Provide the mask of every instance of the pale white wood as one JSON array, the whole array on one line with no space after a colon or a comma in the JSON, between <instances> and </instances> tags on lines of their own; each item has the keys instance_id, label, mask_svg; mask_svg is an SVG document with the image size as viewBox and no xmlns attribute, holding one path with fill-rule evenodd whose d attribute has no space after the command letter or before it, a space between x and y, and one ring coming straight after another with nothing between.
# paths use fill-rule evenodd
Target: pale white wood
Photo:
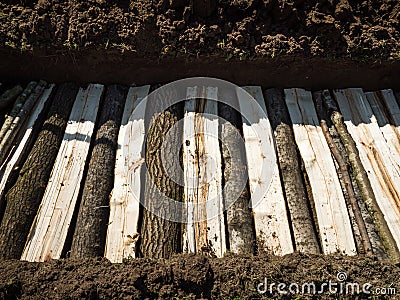
<instances>
[{"instance_id":1,"label":"pale white wood","mask_svg":"<svg viewBox=\"0 0 400 300\"><path fill-rule=\"evenodd\" d=\"M322 247L325 254L333 253L338 251L345 254L350 255L356 254L356 249L349 216L341 187L336 171L329 147L322 132L314 106L311 93L301 89L285 89L285 99L293 125L295 139L300 151L310 183L318 221L318 225L321 236Z\"/></svg>"},{"instance_id":2,"label":"pale white wood","mask_svg":"<svg viewBox=\"0 0 400 300\"><path fill-rule=\"evenodd\" d=\"M70 115L61 146L59 151L40 207L33 224L21 259L31 261L42 261L50 259L60 258L64 245L80 188L84 168L95 123L98 110L99 104L104 87L98 84L91 84L85 89L80 89Z\"/></svg>"},{"instance_id":3,"label":"pale white wood","mask_svg":"<svg viewBox=\"0 0 400 300\"><path fill-rule=\"evenodd\" d=\"M195 217L194 206L197 201L197 186L199 185L198 176L198 163L196 151L195 124L195 104L197 93L197 87L188 87L184 110L183 142L183 157L184 179L184 199L187 215L187 220L183 235L184 252L194 253L197 251L196 246Z\"/></svg>"},{"instance_id":4,"label":"pale white wood","mask_svg":"<svg viewBox=\"0 0 400 300\"><path fill-rule=\"evenodd\" d=\"M388 147L389 152L391 157L397 166L400 166L400 143L395 127L391 125L385 113L384 109L384 104L379 97L379 92L369 92L364 94L365 95L370 105L374 115L377 122Z\"/></svg>"},{"instance_id":5,"label":"pale white wood","mask_svg":"<svg viewBox=\"0 0 400 300\"><path fill-rule=\"evenodd\" d=\"M197 95L202 98L211 99L217 99L218 88L209 87L199 92L196 87L187 89L187 99L185 105L185 112L183 140L183 155L185 191L184 201L186 205L188 220L185 232L183 238L185 251L190 252L194 252L209 251L218 257L222 257L226 251L225 228L223 213L222 184L222 168L221 155L219 147L218 132L218 109L217 102L213 101L206 101L202 111L195 112L196 101L204 101L194 99Z\"/></svg>"},{"instance_id":6,"label":"pale white wood","mask_svg":"<svg viewBox=\"0 0 400 300\"><path fill-rule=\"evenodd\" d=\"M203 154L199 157L200 163L200 171L201 177L200 186L206 196L207 233L209 246L214 254L218 257L222 257L226 251L225 228L223 210L222 185L222 166L218 135L219 131L218 110L218 103L215 101L206 101L204 109L204 114L197 117L202 118L204 145L200 152ZM206 94L207 99L217 99L218 88L211 87L207 87Z\"/></svg>"},{"instance_id":7,"label":"pale white wood","mask_svg":"<svg viewBox=\"0 0 400 300\"><path fill-rule=\"evenodd\" d=\"M247 86L242 89L237 88L237 95L243 122L243 130L248 168L251 197L254 216L257 239L261 242L265 250L270 251L276 255L284 255L294 251L289 226L287 211L281 183L279 173L272 129L266 112L267 112L261 88L257 86Z\"/></svg>"},{"instance_id":8,"label":"pale white wood","mask_svg":"<svg viewBox=\"0 0 400 300\"><path fill-rule=\"evenodd\" d=\"M131 87L128 92L118 137L118 147L116 155L114 186L112 194L110 198L110 213L106 244L105 255L112 263L120 263L124 258L135 257L136 246L139 236L137 225L138 226L140 199L141 190L144 186L140 176L141 170L141 166L144 161L144 148L145 128L144 119L146 104L144 101L139 107L139 105L148 94L151 86L148 85L139 87Z\"/></svg>"},{"instance_id":9,"label":"pale white wood","mask_svg":"<svg viewBox=\"0 0 400 300\"><path fill-rule=\"evenodd\" d=\"M334 94L339 106L348 130L355 142L363 165L366 171L378 204L384 216L390 230L398 246L400 246L400 217L398 197L400 191L399 187L400 183L399 176L399 167L396 163L396 158L391 155L388 145L380 129L376 119L362 89L347 89L345 90L335 90Z\"/></svg>"},{"instance_id":10,"label":"pale white wood","mask_svg":"<svg viewBox=\"0 0 400 300\"><path fill-rule=\"evenodd\" d=\"M7 182L8 178L15 166L15 165L19 163L22 155L26 150L29 141L32 137L33 128L49 97L54 87L54 84L51 84L43 93L36 105L33 109L31 114L27 122L21 126L21 131L23 134L21 138L18 143L10 152L9 160L2 165L0 169L0 198L1 200L5 191L5 186Z\"/></svg>"}]
</instances>

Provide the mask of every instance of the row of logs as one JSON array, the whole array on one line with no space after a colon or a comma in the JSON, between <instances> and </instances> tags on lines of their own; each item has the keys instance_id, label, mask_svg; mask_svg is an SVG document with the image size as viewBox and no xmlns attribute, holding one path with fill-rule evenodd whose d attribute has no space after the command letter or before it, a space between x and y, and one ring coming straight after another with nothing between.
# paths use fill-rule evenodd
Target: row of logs
<instances>
[{"instance_id":1,"label":"row of logs","mask_svg":"<svg viewBox=\"0 0 400 300\"><path fill-rule=\"evenodd\" d=\"M5 210L0 225L0 258L7 259L20 257L45 190L59 149L71 110L79 88L76 84L66 83L59 86L51 96L51 105L35 141L18 170L18 174L5 196ZM85 180L77 212L77 218L71 243L71 256L80 258L103 256L109 215L109 196L113 187L115 158L119 128L128 88L114 84L106 89L97 123ZM386 252L392 260L398 258L398 251L376 202L367 176L359 160L358 152L347 131L339 112L328 93L315 95L317 109L324 132L336 163L351 214L354 218L353 225L359 252L369 254ZM316 229L313 201L302 170L302 161L296 145L290 119L281 90L271 89L265 91L266 105L276 141L279 167L288 208L295 249L305 253L321 253L320 238ZM151 207L156 189L178 201L182 201L183 188L168 177L161 163L161 145L166 133L182 118L183 106L176 105L163 112L149 117L148 137L146 141L146 162L149 173L145 181L153 180L154 185L145 184L144 199L146 207ZM142 208L142 219L139 226L141 239L138 255L156 258L167 258L176 253L182 252L181 234L183 225L170 221ZM8 150L19 128L37 99L46 87L46 82L30 82L24 90L19 85L0 95L0 108L14 105L6 117L0 132L0 162L6 160ZM233 248L242 253L253 254L258 251L251 211L248 206L250 195L248 187L241 191L227 191L224 198L234 197L230 193L240 194L239 199L226 211L228 249ZM229 180L235 181L236 173L246 169L246 161L239 158L245 149L236 149L230 127L221 125L220 133L226 144L222 145L223 171L225 183ZM234 125L241 132L241 114L231 108L220 105L219 114ZM171 158L170 163L180 164L180 160L176 153L163 153ZM365 213L373 215L373 224L365 225ZM385 247L381 252L379 247Z\"/></svg>"}]
</instances>

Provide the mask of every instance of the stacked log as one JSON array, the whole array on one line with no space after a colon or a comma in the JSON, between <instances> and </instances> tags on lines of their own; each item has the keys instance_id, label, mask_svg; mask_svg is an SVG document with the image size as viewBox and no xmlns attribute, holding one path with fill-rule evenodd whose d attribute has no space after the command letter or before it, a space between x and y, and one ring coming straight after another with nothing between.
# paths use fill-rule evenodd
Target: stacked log
<instances>
[{"instance_id":1,"label":"stacked log","mask_svg":"<svg viewBox=\"0 0 400 300\"><path fill-rule=\"evenodd\" d=\"M20 111L26 100L29 95L30 95L37 84L36 82L32 81L27 86L23 92L16 100L10 112L6 114L4 123L3 124L0 130L0 140L1 142L3 138L13 121Z\"/></svg>"},{"instance_id":2,"label":"stacked log","mask_svg":"<svg viewBox=\"0 0 400 300\"><path fill-rule=\"evenodd\" d=\"M331 97L323 97L324 103L328 110L330 117L343 144L347 153L355 178L365 204L373 220L375 227L389 257L394 261L399 262L399 251L396 242L393 237L383 214L377 202L369 179L365 169L361 161L357 147L347 128L342 115L339 110L336 104Z\"/></svg>"},{"instance_id":3,"label":"stacked log","mask_svg":"<svg viewBox=\"0 0 400 300\"><path fill-rule=\"evenodd\" d=\"M180 146L182 142L182 128L176 125L178 121L183 115L183 108L181 104L170 106L171 101L177 97L175 90L162 90L161 92L149 94L149 102L152 105L147 105L146 119L150 121L149 128L145 144L146 149L145 156L145 161L147 168L143 205L144 203L143 216L140 233L141 239L139 255L152 258L169 258L175 253L182 252L182 225L178 222L171 220L170 216L180 219L179 213L174 206L169 203L160 203L160 194L176 201L182 202L183 190L182 186L178 183L168 174L168 170L181 170L181 155L175 152L173 144L177 142ZM162 149L165 138L170 130L174 131L167 135L175 139L167 141L169 146ZM182 175L178 175L178 182L182 182ZM169 107L161 112L163 106Z\"/></svg>"},{"instance_id":4,"label":"stacked log","mask_svg":"<svg viewBox=\"0 0 400 300\"><path fill-rule=\"evenodd\" d=\"M0 165L4 162L8 154L8 152L20 128L25 121L28 117L33 107L34 106L46 87L47 83L43 81L40 81L28 98L26 100L16 116L12 119L11 123L9 118L8 123L10 124L4 124L0 133L3 137L0 141Z\"/></svg>"},{"instance_id":5,"label":"stacked log","mask_svg":"<svg viewBox=\"0 0 400 300\"><path fill-rule=\"evenodd\" d=\"M241 128L242 120L241 115L234 108L223 103L219 103L218 112L220 117L226 121L221 122L220 127L221 147L223 166L223 179L224 177L223 195L225 203L228 234L228 243L230 251L239 254L254 254L256 250L256 241L253 217L250 205L250 193L248 184L242 189L242 178L246 177L247 167L244 144L237 143L237 140L242 138L242 132ZM230 101L237 102L234 95L231 95ZM230 187L228 190L225 186L228 181Z\"/></svg>"},{"instance_id":6,"label":"stacked log","mask_svg":"<svg viewBox=\"0 0 400 300\"><path fill-rule=\"evenodd\" d=\"M20 171L16 182L6 195L6 207L2 221L0 225L0 259L20 259L26 240L40 204L48 182L64 133L70 112L78 91L78 85L67 83L60 86L57 91L42 128L35 143L32 148L23 166Z\"/></svg>"},{"instance_id":7,"label":"stacked log","mask_svg":"<svg viewBox=\"0 0 400 300\"><path fill-rule=\"evenodd\" d=\"M314 223L312 222L313 218L310 203L306 193L306 189L303 180L303 176L301 172L301 163L291 124L290 117L285 104L282 91L277 89L267 89L265 93L267 111L275 136L280 170L282 175L284 190L288 206L294 237L296 250L305 253L320 253L320 249Z\"/></svg>"},{"instance_id":8,"label":"stacked log","mask_svg":"<svg viewBox=\"0 0 400 300\"><path fill-rule=\"evenodd\" d=\"M127 91L125 87L117 85L112 85L107 89L101 111L98 128L92 152L85 182L75 230L72 243L71 253L71 257L84 258L100 256L104 255L107 227L110 209L109 204L109 198L113 187L115 159L117 144L118 133Z\"/></svg>"},{"instance_id":9,"label":"stacked log","mask_svg":"<svg viewBox=\"0 0 400 300\"><path fill-rule=\"evenodd\" d=\"M341 142L336 130L333 125L327 121L327 115L322 99L325 97L330 97L328 91L318 92L314 93L314 96L316 104L315 106L320 120L320 125L332 154L335 160L339 177L344 193L345 198L348 205L350 214L354 220L353 229L355 233L359 253L372 254L372 247L365 223L359 206L355 189L353 188L351 176L349 170L352 166L348 166L346 161L347 155Z\"/></svg>"}]
</instances>

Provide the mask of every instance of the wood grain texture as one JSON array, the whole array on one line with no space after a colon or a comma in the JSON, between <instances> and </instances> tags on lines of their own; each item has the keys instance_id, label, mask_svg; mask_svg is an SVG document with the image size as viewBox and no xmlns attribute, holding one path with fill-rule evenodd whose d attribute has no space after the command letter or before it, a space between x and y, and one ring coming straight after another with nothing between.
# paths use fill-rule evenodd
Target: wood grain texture
<instances>
[{"instance_id":1,"label":"wood grain texture","mask_svg":"<svg viewBox=\"0 0 400 300\"><path fill-rule=\"evenodd\" d=\"M130 87L126 100L118 136L118 146L116 154L114 186L110 201L110 215L107 233L105 256L112 262L122 262L124 258L135 257L139 238L138 228L139 216L140 196L142 195L144 184L141 174L142 165L144 161L144 150L145 134L144 115L146 107L143 103L138 109L138 106L147 95L149 91L150 85L139 87Z\"/></svg>"},{"instance_id":2,"label":"wood grain texture","mask_svg":"<svg viewBox=\"0 0 400 300\"><path fill-rule=\"evenodd\" d=\"M184 201L187 205L188 221L184 235L184 250L197 253L206 252L221 258L226 251L225 228L223 212L222 187L222 167L218 136L219 126L217 115L218 111L217 102L208 100L217 98L217 88L208 87L200 92L195 88L188 88L187 99L185 105L185 114L183 136L184 140L183 149L184 181L185 185L184 194Z\"/></svg>"}]
</instances>

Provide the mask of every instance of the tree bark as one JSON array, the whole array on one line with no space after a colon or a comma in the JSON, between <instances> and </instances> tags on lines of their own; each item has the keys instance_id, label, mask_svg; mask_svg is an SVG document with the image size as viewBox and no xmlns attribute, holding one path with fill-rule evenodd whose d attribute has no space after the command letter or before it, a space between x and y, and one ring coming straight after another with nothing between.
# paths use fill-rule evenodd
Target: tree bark
<instances>
[{"instance_id":1,"label":"tree bark","mask_svg":"<svg viewBox=\"0 0 400 300\"><path fill-rule=\"evenodd\" d=\"M71 257L84 258L103 256L104 252L109 214L110 210L109 203L109 198L113 188L116 153L118 133L127 91L125 87L117 85L112 85L107 89L99 120L99 125L94 143L84 187L71 249Z\"/></svg>"},{"instance_id":2,"label":"tree bark","mask_svg":"<svg viewBox=\"0 0 400 300\"><path fill-rule=\"evenodd\" d=\"M143 212L143 219L140 227L141 236L140 255L152 258L168 258L175 253L182 252L182 240L181 229L182 223L171 221L170 216L174 216L179 219L179 212L171 202L166 203L160 199L160 193L176 201L182 202L183 189L181 185L174 181L166 171L171 170L176 171L181 170L181 157L180 153L175 153L173 144L182 144L182 130L180 126L175 126L178 120L182 117L183 109L182 105L175 105L162 112L156 109L167 102L167 106L176 95L174 91L164 91L149 95L149 105L147 105L147 109L146 115L151 118L150 124L146 139L146 154L145 161L147 169L146 179L143 203L144 207ZM169 130L174 130L171 135L164 153L162 153L163 142L165 142L165 136ZM178 175L178 182L182 182L182 171Z\"/></svg>"},{"instance_id":3,"label":"tree bark","mask_svg":"<svg viewBox=\"0 0 400 300\"><path fill-rule=\"evenodd\" d=\"M6 115L4 123L1 128L0 131L0 142L1 142L12 123L14 119L18 114L23 106L26 100L32 92L33 90L37 84L37 82L31 81L27 86L23 92L16 100L11 111L7 114Z\"/></svg>"},{"instance_id":4,"label":"tree bark","mask_svg":"<svg viewBox=\"0 0 400 300\"><path fill-rule=\"evenodd\" d=\"M374 224L379 236L383 242L383 245L390 259L395 262L400 262L400 257L399 250L395 241L386 222L383 214L378 205L366 172L360 159L358 150L355 143L347 129L346 125L344 123L343 117L336 105L331 98L324 98L326 107L329 109L330 117L339 135L348 155L358 186L360 189L363 199L372 218Z\"/></svg>"},{"instance_id":5,"label":"tree bark","mask_svg":"<svg viewBox=\"0 0 400 300\"><path fill-rule=\"evenodd\" d=\"M284 101L284 97L282 91L277 89L269 89L265 91L266 104L269 117L276 141L279 167L282 175L285 195L287 201L295 242L296 250L305 253L320 253L320 249L311 211L311 205L306 195L301 168L293 131L291 127L291 120Z\"/></svg>"},{"instance_id":6,"label":"tree bark","mask_svg":"<svg viewBox=\"0 0 400 300\"><path fill-rule=\"evenodd\" d=\"M22 93L23 89L20 85L18 85L4 92L0 97L0 110L3 109L12 103L18 96L18 95Z\"/></svg>"},{"instance_id":7,"label":"tree bark","mask_svg":"<svg viewBox=\"0 0 400 300\"><path fill-rule=\"evenodd\" d=\"M18 179L14 185L6 195L6 209L0 227L0 259L19 259L21 255L30 229L45 191L63 136L68 119L71 110L78 91L78 85L66 83L59 87L53 101L46 119L36 141L19 173Z\"/></svg>"},{"instance_id":8,"label":"tree bark","mask_svg":"<svg viewBox=\"0 0 400 300\"><path fill-rule=\"evenodd\" d=\"M223 167L223 195L227 221L229 248L231 252L242 254L254 254L256 250L256 240L254 223L252 211L249 204L251 199L248 183L243 189L242 183L247 174L247 164L244 144L237 143L237 139L242 139L242 131L241 127L242 121L241 115L233 108L223 103L219 103L218 112L219 116L228 122L220 124L220 132ZM230 101L238 101L232 94ZM229 182L230 189L227 188L227 182Z\"/></svg>"},{"instance_id":9,"label":"tree bark","mask_svg":"<svg viewBox=\"0 0 400 300\"><path fill-rule=\"evenodd\" d=\"M21 109L18 114L13 120L9 127L5 133L3 138L0 142L0 166L4 162L8 154L8 152L13 143L14 139L18 133L18 131L23 123L28 117L33 107L43 92L46 87L47 83L41 80L32 93L28 98Z\"/></svg>"}]
</instances>

